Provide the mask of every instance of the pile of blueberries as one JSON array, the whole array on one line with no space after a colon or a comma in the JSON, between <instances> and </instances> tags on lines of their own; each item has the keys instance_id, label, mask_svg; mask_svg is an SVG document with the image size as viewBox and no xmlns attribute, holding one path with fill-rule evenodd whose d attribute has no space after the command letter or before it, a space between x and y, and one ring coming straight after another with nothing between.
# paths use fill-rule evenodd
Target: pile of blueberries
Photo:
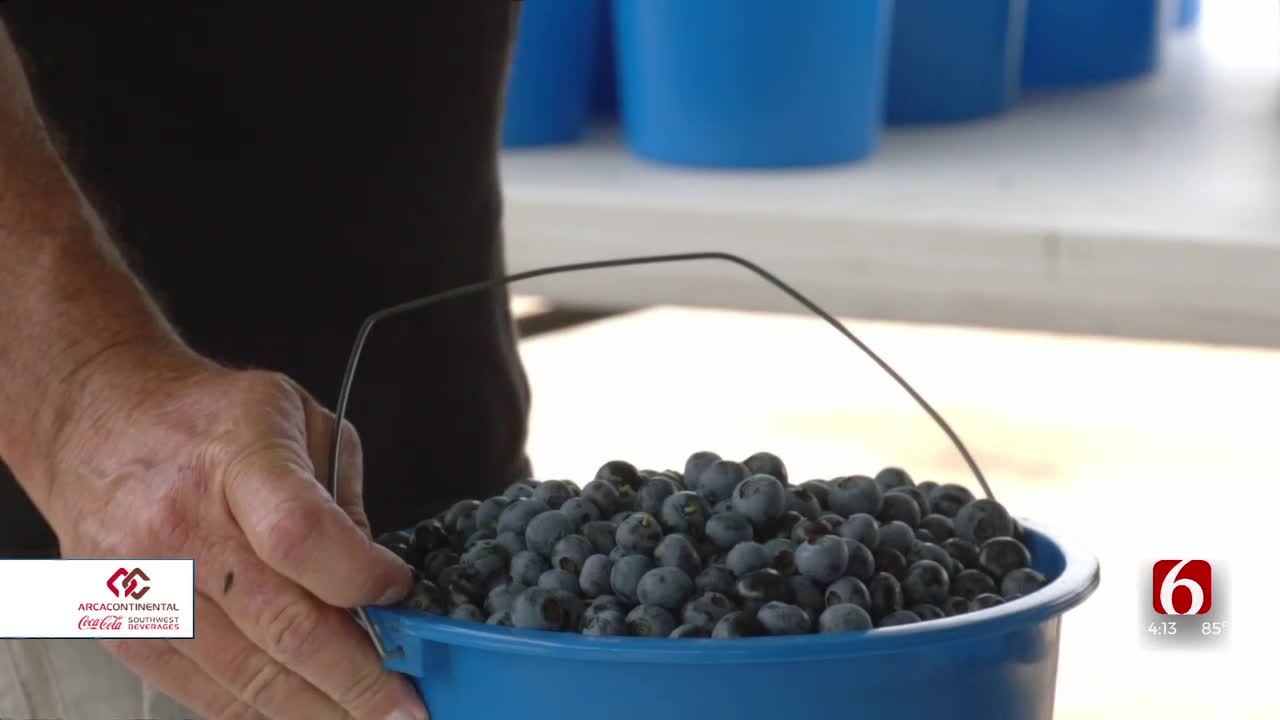
<instances>
[{"instance_id":1,"label":"pile of blueberries","mask_svg":"<svg viewBox=\"0 0 1280 720\"><path fill-rule=\"evenodd\" d=\"M738 463L707 451L689 457L682 472L641 470L624 461L608 461L583 488L562 480L516 482L499 497L462 501L406 532L390 532L377 539L416 568L415 587L405 606L457 619L533 630L579 632L585 635L726 639L756 636L843 632L923 622L989 608L1043 588L1047 579L1035 569L1020 526L997 501L976 498L963 485L916 482L901 468L886 468L874 476L854 475L790 485L782 459L762 451Z\"/></svg>"}]
</instances>

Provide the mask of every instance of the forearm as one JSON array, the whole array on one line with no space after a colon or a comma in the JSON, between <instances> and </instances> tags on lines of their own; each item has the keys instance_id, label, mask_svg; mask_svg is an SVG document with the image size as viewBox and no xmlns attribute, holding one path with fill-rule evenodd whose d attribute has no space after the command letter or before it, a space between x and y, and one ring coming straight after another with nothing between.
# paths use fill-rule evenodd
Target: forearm
<instances>
[{"instance_id":1,"label":"forearm","mask_svg":"<svg viewBox=\"0 0 1280 720\"><path fill-rule=\"evenodd\" d=\"M108 352L134 342L178 347L178 340L109 242L106 231L61 162L41 122L16 53L0 21L0 454L39 505L47 490L38 468L41 457L50 453L60 425L79 410L86 390L80 376Z\"/></svg>"}]
</instances>

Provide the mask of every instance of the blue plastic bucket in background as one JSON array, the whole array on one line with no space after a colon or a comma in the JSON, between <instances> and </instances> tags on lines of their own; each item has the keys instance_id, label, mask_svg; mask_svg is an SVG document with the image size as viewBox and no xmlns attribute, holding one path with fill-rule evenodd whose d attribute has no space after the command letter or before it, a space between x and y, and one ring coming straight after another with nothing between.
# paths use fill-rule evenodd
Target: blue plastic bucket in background
<instances>
[{"instance_id":1,"label":"blue plastic bucket in background","mask_svg":"<svg viewBox=\"0 0 1280 720\"><path fill-rule=\"evenodd\" d=\"M1028 0L895 0L886 118L891 124L963 121L999 113L1007 109L1017 97L1021 83L1021 65Z\"/></svg>"},{"instance_id":2,"label":"blue plastic bucket in background","mask_svg":"<svg viewBox=\"0 0 1280 720\"><path fill-rule=\"evenodd\" d=\"M1053 715L1061 615L1084 601L1099 584L1098 560L1038 525L1023 521L1035 568L1051 580L1044 589L986 610L927 622L861 632L732 640L603 638L496 627L401 609L366 608L389 653L386 666L407 675L422 693L434 720L489 720L509 717L524 720L709 720L772 720L793 716L799 708L809 717L927 720L1050 720Z\"/></svg>"},{"instance_id":3,"label":"blue plastic bucket in background","mask_svg":"<svg viewBox=\"0 0 1280 720\"><path fill-rule=\"evenodd\" d=\"M1055 87L1091 85L1139 77L1154 71L1158 64L1163 35L1162 0L1029 0L1027 32L1023 65L1023 80L1026 87Z\"/></svg>"},{"instance_id":4,"label":"blue plastic bucket in background","mask_svg":"<svg viewBox=\"0 0 1280 720\"><path fill-rule=\"evenodd\" d=\"M504 146L511 147L565 143L580 139L585 134L590 122L593 63L599 32L600 0L524 0L508 84L502 138Z\"/></svg>"},{"instance_id":5,"label":"blue plastic bucket in background","mask_svg":"<svg viewBox=\"0 0 1280 720\"><path fill-rule=\"evenodd\" d=\"M605 119L616 119L618 109L617 86L617 74L614 47L612 0L597 0L601 6L600 17L598 23L599 30L595 58L593 63L592 98L592 112L595 117Z\"/></svg>"},{"instance_id":6,"label":"blue plastic bucket in background","mask_svg":"<svg viewBox=\"0 0 1280 720\"><path fill-rule=\"evenodd\" d=\"M614 4L622 121L629 146L640 156L657 162L706 167L747 168L810 166L855 161L871 153L877 144L883 121L892 0L807 0L802 3L753 0L620 0Z\"/></svg>"},{"instance_id":7,"label":"blue plastic bucket in background","mask_svg":"<svg viewBox=\"0 0 1280 720\"><path fill-rule=\"evenodd\" d=\"M1198 22L1201 10L1201 4L1200 0L1179 0L1177 20L1177 27L1184 29L1194 27Z\"/></svg>"}]
</instances>

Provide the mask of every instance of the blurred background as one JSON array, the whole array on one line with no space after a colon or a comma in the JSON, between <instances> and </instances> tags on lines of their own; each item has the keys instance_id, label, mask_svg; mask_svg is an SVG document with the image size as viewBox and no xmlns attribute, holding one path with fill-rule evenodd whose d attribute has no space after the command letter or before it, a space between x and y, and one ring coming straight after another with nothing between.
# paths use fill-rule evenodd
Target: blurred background
<instances>
[{"instance_id":1,"label":"blurred background","mask_svg":"<svg viewBox=\"0 0 1280 720\"><path fill-rule=\"evenodd\" d=\"M509 92L503 155L509 269L632 255L710 250L733 252L766 267L838 315L933 403L969 445L1001 500L1017 514L1067 531L1102 560L1099 592L1064 619L1057 701L1059 718L1276 718L1280 705L1268 683L1280 639L1271 604L1280 594L1273 557L1280 474L1280 3L1275 0L813 0L802 4L725 0L527 0ZM795 478L864 473L899 464L919 479L974 484L945 437L893 382L833 331L755 276L726 263L698 262L550 277L515 287L523 354L534 392L530 449L538 476L587 480L605 460L620 458L654 469L677 468L697 449L743 457L763 449L783 456ZM1151 563L1164 558L1201 558L1214 566L1214 620L1228 623L1222 636L1195 643L1151 633Z\"/></svg>"}]
</instances>

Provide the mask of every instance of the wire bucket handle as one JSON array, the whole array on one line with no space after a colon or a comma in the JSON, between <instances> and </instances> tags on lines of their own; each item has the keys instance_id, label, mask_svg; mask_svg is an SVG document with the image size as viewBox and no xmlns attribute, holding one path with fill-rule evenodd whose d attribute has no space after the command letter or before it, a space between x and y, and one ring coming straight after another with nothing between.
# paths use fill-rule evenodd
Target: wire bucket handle
<instances>
[{"instance_id":1,"label":"wire bucket handle","mask_svg":"<svg viewBox=\"0 0 1280 720\"><path fill-rule=\"evenodd\" d=\"M905 379L830 313L773 274L750 261L729 253L713 251L631 257L551 266L461 286L378 310L371 314L362 322L353 345L342 381L335 411L335 428L340 428L346 413L355 374L364 346L373 327L382 320L431 306L449 300L544 276L591 270L705 260L717 260L733 263L752 272L789 296L832 327L869 357L903 389L934 421L950 440L960 454L987 497L994 500L994 496L982 472L966 447L948 423ZM333 498L338 501L341 433L335 431L331 442L328 485ZM356 608L352 612L370 636L380 657L387 658L387 653L379 633L369 620L363 608Z\"/></svg>"}]
</instances>

